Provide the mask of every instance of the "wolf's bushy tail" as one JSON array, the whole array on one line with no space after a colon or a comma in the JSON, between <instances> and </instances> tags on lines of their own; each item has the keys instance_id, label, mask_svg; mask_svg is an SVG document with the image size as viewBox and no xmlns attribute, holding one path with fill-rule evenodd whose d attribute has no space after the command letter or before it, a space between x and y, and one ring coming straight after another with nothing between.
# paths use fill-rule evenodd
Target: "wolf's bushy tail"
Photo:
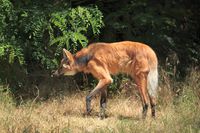
<instances>
[{"instance_id":1,"label":"wolf's bushy tail","mask_svg":"<svg viewBox=\"0 0 200 133\"><path fill-rule=\"evenodd\" d=\"M157 96L157 92L158 88L157 89L158 85L158 71L157 67L155 68L151 68L147 78L147 86L148 92L151 97L156 97Z\"/></svg>"}]
</instances>

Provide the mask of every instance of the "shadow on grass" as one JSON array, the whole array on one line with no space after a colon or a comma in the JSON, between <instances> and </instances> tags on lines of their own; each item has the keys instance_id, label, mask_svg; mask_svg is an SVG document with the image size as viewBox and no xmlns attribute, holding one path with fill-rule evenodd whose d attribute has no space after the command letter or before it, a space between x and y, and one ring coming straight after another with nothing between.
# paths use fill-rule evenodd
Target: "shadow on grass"
<instances>
[{"instance_id":1,"label":"shadow on grass","mask_svg":"<svg viewBox=\"0 0 200 133\"><path fill-rule=\"evenodd\" d=\"M143 120L141 117L137 116L126 116L120 115L116 117L118 118L117 119L122 121L126 120L124 121L139 121Z\"/></svg>"},{"instance_id":2,"label":"shadow on grass","mask_svg":"<svg viewBox=\"0 0 200 133\"><path fill-rule=\"evenodd\" d=\"M116 116L112 114L108 113L106 114L104 119L107 119L117 117L115 118L121 121L140 121L145 119L143 119L139 115L137 116L128 116L120 115ZM92 113L88 115L84 112L83 114L82 112L82 117L85 118L100 118L100 113L96 111L94 112L90 112Z\"/></svg>"}]
</instances>

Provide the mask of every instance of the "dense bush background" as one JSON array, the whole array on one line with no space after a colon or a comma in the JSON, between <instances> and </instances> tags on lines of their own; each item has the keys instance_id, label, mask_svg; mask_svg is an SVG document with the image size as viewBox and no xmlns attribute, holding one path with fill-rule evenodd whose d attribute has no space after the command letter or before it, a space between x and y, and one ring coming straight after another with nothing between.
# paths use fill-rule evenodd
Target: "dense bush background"
<instances>
[{"instance_id":1,"label":"dense bush background","mask_svg":"<svg viewBox=\"0 0 200 133\"><path fill-rule=\"evenodd\" d=\"M197 0L186 1L188 0L173 0L169 1L165 0L126 0L122 1L118 0L95 1L87 0L45 0L41 1L37 0L22 0L18 1L8 0L0 0L0 82L5 85L9 85L13 92L27 87L26 84L36 84L44 79L44 77L49 77L49 73L58 66L62 54L61 50L65 47L73 53L93 42L101 41L110 42L126 40L140 41L148 44L155 50L159 58L160 66L164 68L170 77L183 80L187 72L191 66L199 66L200 58L200 31L200 7L199 9L200 2ZM117 76L116 83L113 87L118 86L122 78ZM77 85L83 84L85 78L81 78ZM32 76L37 72L37 76Z\"/></svg>"}]
</instances>

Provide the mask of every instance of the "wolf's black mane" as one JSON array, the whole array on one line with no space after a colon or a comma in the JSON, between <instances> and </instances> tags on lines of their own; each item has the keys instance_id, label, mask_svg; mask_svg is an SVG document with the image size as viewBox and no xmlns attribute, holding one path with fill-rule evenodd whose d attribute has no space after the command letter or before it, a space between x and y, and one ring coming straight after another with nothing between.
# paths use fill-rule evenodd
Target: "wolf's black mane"
<instances>
[{"instance_id":1,"label":"wolf's black mane","mask_svg":"<svg viewBox=\"0 0 200 133\"><path fill-rule=\"evenodd\" d=\"M86 56L79 57L75 59L76 64L86 66L84 65L88 65L87 64L90 60L92 57L91 55L84 55Z\"/></svg>"}]
</instances>

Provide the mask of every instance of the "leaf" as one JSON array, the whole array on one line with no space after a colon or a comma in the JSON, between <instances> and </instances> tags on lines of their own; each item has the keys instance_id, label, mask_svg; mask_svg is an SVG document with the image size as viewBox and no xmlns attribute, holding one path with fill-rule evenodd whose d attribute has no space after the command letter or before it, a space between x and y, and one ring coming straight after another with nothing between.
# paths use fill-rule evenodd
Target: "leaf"
<instances>
[{"instance_id":1,"label":"leaf","mask_svg":"<svg viewBox=\"0 0 200 133\"><path fill-rule=\"evenodd\" d=\"M87 37L80 33L76 32L73 34L76 41L79 41L82 46L82 47L86 47L88 42Z\"/></svg>"}]
</instances>

